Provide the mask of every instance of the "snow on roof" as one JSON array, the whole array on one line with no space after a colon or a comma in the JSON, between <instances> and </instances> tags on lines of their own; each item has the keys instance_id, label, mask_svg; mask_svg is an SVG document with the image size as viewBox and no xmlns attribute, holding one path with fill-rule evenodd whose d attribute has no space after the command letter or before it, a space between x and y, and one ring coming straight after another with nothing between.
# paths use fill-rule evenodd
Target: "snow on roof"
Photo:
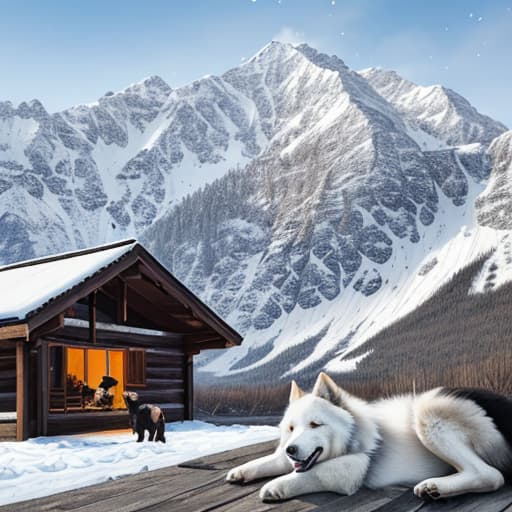
<instances>
[{"instance_id":1,"label":"snow on roof","mask_svg":"<svg viewBox=\"0 0 512 512\"><path fill-rule=\"evenodd\" d=\"M133 249L137 243L134 239L75 252L70 252L0 267L0 323L8 319L13 321L25 319L29 313L40 308L49 301L77 285L89 277L118 260Z\"/></svg>"}]
</instances>

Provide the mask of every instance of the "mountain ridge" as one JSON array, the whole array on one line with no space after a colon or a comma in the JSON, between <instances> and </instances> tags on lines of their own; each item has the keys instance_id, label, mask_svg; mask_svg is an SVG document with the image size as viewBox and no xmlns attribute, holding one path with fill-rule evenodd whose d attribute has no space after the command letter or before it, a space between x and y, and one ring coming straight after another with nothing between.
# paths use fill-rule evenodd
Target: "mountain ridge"
<instances>
[{"instance_id":1,"label":"mountain ridge","mask_svg":"<svg viewBox=\"0 0 512 512\"><path fill-rule=\"evenodd\" d=\"M279 358L283 375L309 368L326 367L336 372L358 365L349 355L392 318L405 314L434 293L459 268L502 241L494 227L478 225L473 203L487 186L491 166L496 167L497 143L488 144L506 130L504 126L476 112L463 97L447 95L445 88L411 106L410 98L424 93L422 88L393 75L391 83L400 82L396 96L388 95L389 77L373 71L355 73L339 57L323 54L308 46L271 42L245 63L218 76L207 76L175 90L155 75L115 93L108 92L96 102L49 115L37 100L14 109L10 103L0 103L0 231L5 235L0 244L0 261L7 262L135 235L189 287L247 337L242 346L201 362L203 371L213 375L249 374L255 367ZM460 251L460 261L454 261L450 253Z\"/></svg>"}]
</instances>

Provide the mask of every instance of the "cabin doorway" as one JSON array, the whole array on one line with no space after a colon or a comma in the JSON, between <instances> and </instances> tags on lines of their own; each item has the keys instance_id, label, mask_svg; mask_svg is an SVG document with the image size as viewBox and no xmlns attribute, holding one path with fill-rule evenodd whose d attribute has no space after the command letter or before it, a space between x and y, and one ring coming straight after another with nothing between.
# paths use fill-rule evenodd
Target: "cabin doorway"
<instances>
[{"instance_id":1,"label":"cabin doorway","mask_svg":"<svg viewBox=\"0 0 512 512\"><path fill-rule=\"evenodd\" d=\"M126 408L122 396L125 383L125 359L124 350L117 350L97 348L82 348L59 345L49 345L49 412L66 412L92 410L99 411ZM117 383L109 388L108 392L112 397L107 404L98 405L94 400L94 392L105 377L112 377Z\"/></svg>"}]
</instances>

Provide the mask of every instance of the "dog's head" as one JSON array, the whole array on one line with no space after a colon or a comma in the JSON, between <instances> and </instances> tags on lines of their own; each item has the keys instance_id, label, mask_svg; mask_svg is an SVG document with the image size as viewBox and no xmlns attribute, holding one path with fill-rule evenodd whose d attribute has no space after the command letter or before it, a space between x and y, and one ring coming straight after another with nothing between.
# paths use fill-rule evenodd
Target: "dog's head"
<instances>
[{"instance_id":1,"label":"dog's head","mask_svg":"<svg viewBox=\"0 0 512 512\"><path fill-rule=\"evenodd\" d=\"M129 411L130 423L133 432L136 432L137 422L137 410L139 403L139 398L137 392L124 391L122 394L125 403Z\"/></svg>"},{"instance_id":2,"label":"dog's head","mask_svg":"<svg viewBox=\"0 0 512 512\"><path fill-rule=\"evenodd\" d=\"M340 456L347 453L355 423L353 416L343 408L343 392L325 373L320 373L311 394L305 394L293 380L292 384L289 405L280 425L281 431L281 445L297 472L303 472L309 470L317 462Z\"/></svg>"},{"instance_id":3,"label":"dog's head","mask_svg":"<svg viewBox=\"0 0 512 512\"><path fill-rule=\"evenodd\" d=\"M132 391L124 391L122 394L124 400L126 405L129 406L130 403L138 402L139 398L137 393Z\"/></svg>"}]
</instances>

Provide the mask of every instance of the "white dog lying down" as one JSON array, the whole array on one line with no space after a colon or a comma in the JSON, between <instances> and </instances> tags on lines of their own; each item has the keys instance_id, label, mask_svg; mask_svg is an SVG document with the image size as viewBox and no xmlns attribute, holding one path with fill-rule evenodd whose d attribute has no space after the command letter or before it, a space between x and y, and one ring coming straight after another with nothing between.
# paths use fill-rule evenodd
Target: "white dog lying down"
<instances>
[{"instance_id":1,"label":"white dog lying down","mask_svg":"<svg viewBox=\"0 0 512 512\"><path fill-rule=\"evenodd\" d=\"M279 476L264 485L259 496L264 501L281 500L308 493L327 491L351 495L364 485L373 488L396 484L415 484L414 493L421 498L444 498L470 492L486 492L496 490L504 484L504 474L511 475L512 465L512 401L502 396L483 390L438 388L415 396L407 395L370 403L355 397L340 388L325 374L321 372L311 394L306 394L292 381L290 404L280 424L281 436L280 444L273 454L247 463L231 470L227 476L227 482L242 483L261 478Z\"/></svg>"}]
</instances>

